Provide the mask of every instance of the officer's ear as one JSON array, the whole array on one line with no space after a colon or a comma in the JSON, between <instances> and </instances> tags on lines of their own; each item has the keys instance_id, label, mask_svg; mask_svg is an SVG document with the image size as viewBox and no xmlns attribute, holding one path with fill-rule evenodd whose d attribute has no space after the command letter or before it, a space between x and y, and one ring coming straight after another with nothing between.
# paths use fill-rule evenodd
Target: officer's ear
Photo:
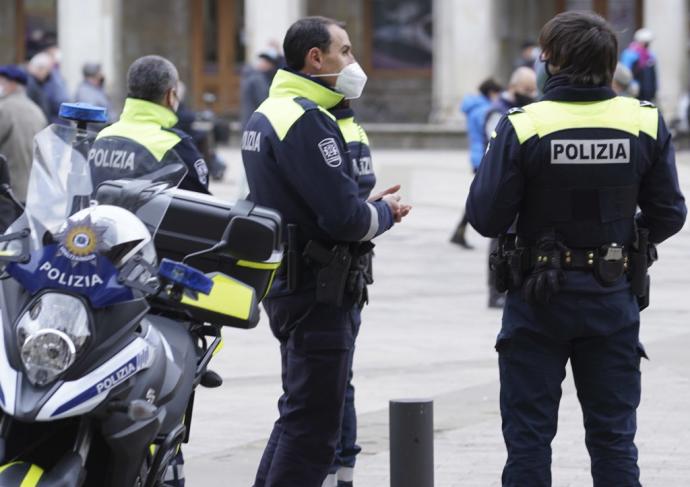
<instances>
[{"instance_id":1,"label":"officer's ear","mask_svg":"<svg viewBox=\"0 0 690 487\"><path fill-rule=\"evenodd\" d=\"M323 62L323 52L317 47L312 47L307 53L305 57L305 66L311 68L316 71L318 71L321 69Z\"/></svg>"}]
</instances>

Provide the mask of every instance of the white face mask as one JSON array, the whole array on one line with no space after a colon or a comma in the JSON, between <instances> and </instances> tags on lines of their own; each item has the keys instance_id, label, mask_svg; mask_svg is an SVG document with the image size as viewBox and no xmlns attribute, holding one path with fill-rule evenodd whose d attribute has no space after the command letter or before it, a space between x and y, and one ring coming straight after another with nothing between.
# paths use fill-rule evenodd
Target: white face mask
<instances>
[{"instance_id":1,"label":"white face mask","mask_svg":"<svg viewBox=\"0 0 690 487\"><path fill-rule=\"evenodd\" d=\"M368 79L367 76L359 64L356 62L348 65L339 73L316 75L312 75L312 77L316 77L337 76L337 79L335 89L344 95L346 99L355 99L360 97Z\"/></svg>"}]
</instances>

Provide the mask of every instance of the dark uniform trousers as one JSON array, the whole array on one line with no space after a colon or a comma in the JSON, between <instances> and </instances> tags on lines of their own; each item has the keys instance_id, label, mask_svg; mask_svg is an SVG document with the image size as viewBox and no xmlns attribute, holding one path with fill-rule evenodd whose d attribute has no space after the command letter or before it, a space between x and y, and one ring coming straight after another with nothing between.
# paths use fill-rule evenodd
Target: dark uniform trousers
<instances>
[{"instance_id":1,"label":"dark uniform trousers","mask_svg":"<svg viewBox=\"0 0 690 487\"><path fill-rule=\"evenodd\" d=\"M496 346L498 352L501 386L500 403L508 455L502 478L504 487L551 487L551 442L556 433L561 386L569 359L583 412L586 445L591 458L591 471L595 487L640 487L637 449L634 443L636 428L636 410L640 401L640 357L645 355L639 340L639 314L637 302L629 289L596 296L565 293L556 296L549 306L529 306L516 291L509 293L504 312L503 325Z\"/></svg>"},{"instance_id":2,"label":"dark uniform trousers","mask_svg":"<svg viewBox=\"0 0 690 487\"><path fill-rule=\"evenodd\" d=\"M355 333L359 326L359 310L353 305L339 307L314 303L314 291L310 290L302 293L265 299L264 306L270 320L272 332L280 342L283 393L278 402L279 418L275 424L259 466L254 487L320 487L332 464L339 439L348 378L350 372Z\"/></svg>"}]
</instances>

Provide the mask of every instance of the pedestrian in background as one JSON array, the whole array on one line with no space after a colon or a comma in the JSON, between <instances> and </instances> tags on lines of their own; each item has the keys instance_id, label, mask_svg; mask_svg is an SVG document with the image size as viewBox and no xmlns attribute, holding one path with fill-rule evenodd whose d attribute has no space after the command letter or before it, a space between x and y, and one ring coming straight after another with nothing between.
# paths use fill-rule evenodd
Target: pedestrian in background
<instances>
[{"instance_id":1,"label":"pedestrian in background","mask_svg":"<svg viewBox=\"0 0 690 487\"><path fill-rule=\"evenodd\" d=\"M11 183L14 193L20 201L24 202L26 198L29 175L32 164L34 136L48 124L40 108L27 96L26 87L28 80L27 74L15 65L0 66L0 153L7 157Z\"/></svg>"},{"instance_id":2,"label":"pedestrian in background","mask_svg":"<svg viewBox=\"0 0 690 487\"><path fill-rule=\"evenodd\" d=\"M27 81L27 94L31 100L39 106L48 121L51 121L51 106L45 86L50 76L53 66L52 58L47 53L39 52L30 59L27 65L28 78Z\"/></svg>"},{"instance_id":3,"label":"pedestrian in background","mask_svg":"<svg viewBox=\"0 0 690 487\"><path fill-rule=\"evenodd\" d=\"M66 124L69 123L63 120L59 117L60 107L62 103L70 101L69 93L66 81L62 74L60 64L62 60L62 54L57 42L55 34L46 34L44 41L43 53L49 56L52 62L50 73L42 85L43 90L46 96L49 112L47 116L49 123L55 123Z\"/></svg>"},{"instance_id":4,"label":"pedestrian in background","mask_svg":"<svg viewBox=\"0 0 690 487\"><path fill-rule=\"evenodd\" d=\"M631 71L625 66L619 62L616 67L613 77L612 88L618 95L636 98L639 92L639 86L634 79Z\"/></svg>"},{"instance_id":5,"label":"pedestrian in background","mask_svg":"<svg viewBox=\"0 0 690 487\"><path fill-rule=\"evenodd\" d=\"M467 133L470 155L470 161L473 172L476 173L486 148L485 123L487 113L492 104L496 102L503 89L492 77L481 83L478 88L480 93L476 95L466 95L463 99L460 110L465 114L467 121ZM464 213L451 238L451 242L467 249L474 248L466 241L466 228L468 223L466 213Z\"/></svg>"},{"instance_id":6,"label":"pedestrian in background","mask_svg":"<svg viewBox=\"0 0 690 487\"><path fill-rule=\"evenodd\" d=\"M542 101L513 110L499 122L468 196L467 209L471 224L483 235L494 238L503 235L503 244L496 256L496 282L509 289L496 345L499 358L502 428L508 456L502 475L502 487L551 487L551 443L557 431L561 387L569 360L582 412L594 486L639 487L638 452L634 442L637 427L636 414L641 395L640 360L646 354L639 340L640 313L650 293L645 288L647 269L655 255L645 242L660 243L682 229L688 211L679 186L672 139L657 108L650 103L617 96L610 87L616 64L618 42L612 27L596 13L570 11L557 15L543 27L539 39L549 76ZM505 235L513 227L515 235Z\"/></svg>"},{"instance_id":7,"label":"pedestrian in background","mask_svg":"<svg viewBox=\"0 0 690 487\"><path fill-rule=\"evenodd\" d=\"M113 112L110 100L104 89L105 83L105 78L103 73L101 64L94 62L88 62L83 65L82 69L83 79L77 88L74 97L74 102L86 103L101 107L106 108L109 124L116 120L115 114Z\"/></svg>"},{"instance_id":8,"label":"pedestrian in background","mask_svg":"<svg viewBox=\"0 0 690 487\"><path fill-rule=\"evenodd\" d=\"M639 86L639 92L637 97L641 100L655 101L658 84L656 66L657 63L655 55L650 51L650 45L654 38L652 31L646 28L642 28L635 32L633 41L621 54L620 62L631 71L635 80Z\"/></svg>"},{"instance_id":9,"label":"pedestrian in background","mask_svg":"<svg viewBox=\"0 0 690 487\"><path fill-rule=\"evenodd\" d=\"M243 129L252 114L264 100L268 97L270 85L280 62L281 57L276 49L267 49L259 54L254 64L248 64L244 66L241 76L240 85L240 101L241 107L240 122Z\"/></svg>"}]
</instances>

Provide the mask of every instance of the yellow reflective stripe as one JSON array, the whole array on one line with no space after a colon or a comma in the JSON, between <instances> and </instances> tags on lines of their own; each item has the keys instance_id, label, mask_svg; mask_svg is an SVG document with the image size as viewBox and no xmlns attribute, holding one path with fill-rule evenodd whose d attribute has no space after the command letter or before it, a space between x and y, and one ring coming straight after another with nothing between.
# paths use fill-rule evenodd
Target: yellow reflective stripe
<instances>
[{"instance_id":1,"label":"yellow reflective stripe","mask_svg":"<svg viewBox=\"0 0 690 487\"><path fill-rule=\"evenodd\" d=\"M346 117L348 118L339 119L337 122L346 143L358 142L369 146L369 142L367 134L355 120L354 117Z\"/></svg>"},{"instance_id":2,"label":"yellow reflective stripe","mask_svg":"<svg viewBox=\"0 0 690 487\"><path fill-rule=\"evenodd\" d=\"M259 262L240 260L236 262L238 266L248 268L263 270L273 270L277 269L280 265L282 261L272 262Z\"/></svg>"},{"instance_id":3,"label":"yellow reflective stripe","mask_svg":"<svg viewBox=\"0 0 690 487\"><path fill-rule=\"evenodd\" d=\"M275 97L280 98L288 98L303 97L308 99L320 106L329 109L337 105L345 96L321 84L311 80L306 77L281 69L279 69L275 75L269 91L269 98Z\"/></svg>"},{"instance_id":4,"label":"yellow reflective stripe","mask_svg":"<svg viewBox=\"0 0 690 487\"><path fill-rule=\"evenodd\" d=\"M304 109L291 98L268 97L259 107L256 111L263 114L269 121L278 138L282 141L289 130L294 124L304 113Z\"/></svg>"},{"instance_id":5,"label":"yellow reflective stripe","mask_svg":"<svg viewBox=\"0 0 690 487\"><path fill-rule=\"evenodd\" d=\"M43 469L37 466L32 464L27 474L24 479L20 485L20 487L36 487L41 478L43 474Z\"/></svg>"},{"instance_id":6,"label":"yellow reflective stripe","mask_svg":"<svg viewBox=\"0 0 690 487\"><path fill-rule=\"evenodd\" d=\"M640 131L645 133L649 135L652 139L657 140L658 132L659 116L657 107L646 106L648 107L642 106L640 109Z\"/></svg>"},{"instance_id":7,"label":"yellow reflective stripe","mask_svg":"<svg viewBox=\"0 0 690 487\"><path fill-rule=\"evenodd\" d=\"M131 98L127 98L119 121L99 132L97 139L110 136L124 137L133 140L147 148L158 161L162 160L166 152L176 145L181 139L178 135L160 127L171 128L177 123L177 116L167 108L152 102Z\"/></svg>"},{"instance_id":8,"label":"yellow reflective stripe","mask_svg":"<svg viewBox=\"0 0 690 487\"><path fill-rule=\"evenodd\" d=\"M0 473L1 473L10 467L14 465L20 464L23 462L18 461L14 461L16 462L13 462L0 466Z\"/></svg>"},{"instance_id":9,"label":"yellow reflective stripe","mask_svg":"<svg viewBox=\"0 0 690 487\"><path fill-rule=\"evenodd\" d=\"M212 357L216 357L214 356L221 351L224 347L224 340L222 337L220 341L212 353Z\"/></svg>"},{"instance_id":10,"label":"yellow reflective stripe","mask_svg":"<svg viewBox=\"0 0 690 487\"><path fill-rule=\"evenodd\" d=\"M187 305L238 318L244 320L248 319L255 303L255 293L254 288L248 285L221 273L209 274L213 282L213 287L210 294L206 295L199 293L196 300L184 294L181 302Z\"/></svg>"},{"instance_id":11,"label":"yellow reflective stripe","mask_svg":"<svg viewBox=\"0 0 690 487\"><path fill-rule=\"evenodd\" d=\"M120 121L104 129L98 134L97 139L110 136L122 137L130 139L138 143L147 148L158 161L162 160L165 154L177 144L181 139L178 135L173 132L161 129L158 125L150 123L142 123L126 121Z\"/></svg>"},{"instance_id":12,"label":"yellow reflective stripe","mask_svg":"<svg viewBox=\"0 0 690 487\"><path fill-rule=\"evenodd\" d=\"M524 143L524 142L538 133L531 118L527 113L521 112L508 115L508 119L513 126L520 144ZM492 134L492 139L497 135L495 131Z\"/></svg>"},{"instance_id":13,"label":"yellow reflective stripe","mask_svg":"<svg viewBox=\"0 0 690 487\"><path fill-rule=\"evenodd\" d=\"M524 107L525 112L530 115L539 136L542 137L561 130L581 128L605 128L623 131L635 136L639 135L640 127L640 112L641 108L637 99L622 97L617 97L608 100L593 102L563 102L547 101L535 103Z\"/></svg>"}]
</instances>

